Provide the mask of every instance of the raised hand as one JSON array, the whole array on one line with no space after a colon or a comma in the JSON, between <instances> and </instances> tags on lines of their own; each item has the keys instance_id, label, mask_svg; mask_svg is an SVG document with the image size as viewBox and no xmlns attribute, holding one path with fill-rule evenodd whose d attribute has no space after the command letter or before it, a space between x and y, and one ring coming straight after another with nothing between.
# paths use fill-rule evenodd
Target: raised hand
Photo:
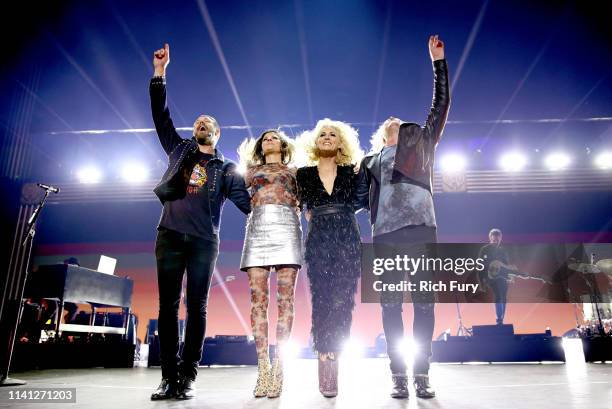
<instances>
[{"instance_id":1,"label":"raised hand","mask_svg":"<svg viewBox=\"0 0 612 409\"><path fill-rule=\"evenodd\" d=\"M170 53L169 44L165 43L164 48L156 50L154 53L153 64L155 72L154 75L157 76L161 76L165 75L166 68L170 61Z\"/></svg>"},{"instance_id":2,"label":"raised hand","mask_svg":"<svg viewBox=\"0 0 612 409\"><path fill-rule=\"evenodd\" d=\"M428 45L429 47L429 51L432 61L440 60L445 58L444 51L444 43L438 39L438 35L433 35L435 36L430 36Z\"/></svg>"}]
</instances>

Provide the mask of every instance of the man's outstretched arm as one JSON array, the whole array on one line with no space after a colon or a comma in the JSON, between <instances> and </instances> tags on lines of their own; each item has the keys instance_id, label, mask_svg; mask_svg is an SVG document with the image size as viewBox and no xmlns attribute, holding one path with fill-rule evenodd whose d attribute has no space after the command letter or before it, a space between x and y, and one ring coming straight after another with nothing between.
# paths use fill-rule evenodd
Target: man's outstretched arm
<instances>
[{"instance_id":1,"label":"man's outstretched arm","mask_svg":"<svg viewBox=\"0 0 612 409\"><path fill-rule=\"evenodd\" d=\"M149 88L152 114L157 134L164 151L168 154L182 141L173 124L167 104L165 78L166 68L170 61L169 57L170 53L168 44L165 44L163 49L155 51L153 60L154 70L154 76L151 80Z\"/></svg>"},{"instance_id":2,"label":"man's outstretched arm","mask_svg":"<svg viewBox=\"0 0 612 409\"><path fill-rule=\"evenodd\" d=\"M446 122L450 105L450 93L447 64L444 51L444 44L436 35L429 38L429 51L433 66L434 74L434 88L432 104L430 111L424 126L424 130L426 137L434 139L436 144L439 142Z\"/></svg>"}]
</instances>

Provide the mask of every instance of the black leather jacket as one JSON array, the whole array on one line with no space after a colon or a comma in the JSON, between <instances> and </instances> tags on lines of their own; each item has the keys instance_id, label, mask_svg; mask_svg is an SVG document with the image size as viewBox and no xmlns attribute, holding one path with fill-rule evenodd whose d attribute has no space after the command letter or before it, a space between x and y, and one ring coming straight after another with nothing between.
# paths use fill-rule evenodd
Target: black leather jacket
<instances>
[{"instance_id":1,"label":"black leather jacket","mask_svg":"<svg viewBox=\"0 0 612 409\"><path fill-rule=\"evenodd\" d=\"M434 91L432 105L428 116L423 126L413 123L403 122L400 127L391 183L410 183L423 187L432 193L434 156L436 147L441 137L446 121L450 105L450 92L446 59L433 61L434 79ZM370 211L370 223L375 224L379 198L381 170L380 152L373 152L364 157L360 166L360 172L367 182L369 189L368 195L362 188L358 195L359 199L364 202L368 196L367 204L364 203Z\"/></svg>"},{"instance_id":2,"label":"black leather jacket","mask_svg":"<svg viewBox=\"0 0 612 409\"><path fill-rule=\"evenodd\" d=\"M166 93L165 78L155 77L151 81L149 87L152 115L160 142L169 159L168 167L154 191L162 203L182 198L186 195L186 190L191 172L195 164L195 158L198 151L198 145L194 138L186 139L179 136L173 124L166 101ZM208 175L212 176L209 183L207 184L211 218L211 226L214 232L218 233L222 208L224 202L227 197L245 214L251 211L250 198L245 186L243 177L236 172L237 165L229 160L225 160L221 152L215 149L214 157L207 164Z\"/></svg>"}]
</instances>

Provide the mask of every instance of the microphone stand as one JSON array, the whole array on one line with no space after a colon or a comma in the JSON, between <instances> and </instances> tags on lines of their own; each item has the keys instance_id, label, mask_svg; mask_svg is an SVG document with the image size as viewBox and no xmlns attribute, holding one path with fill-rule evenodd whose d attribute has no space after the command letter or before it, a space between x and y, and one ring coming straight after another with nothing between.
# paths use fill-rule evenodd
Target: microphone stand
<instances>
[{"instance_id":1,"label":"microphone stand","mask_svg":"<svg viewBox=\"0 0 612 409\"><path fill-rule=\"evenodd\" d=\"M595 285L593 289L593 285L588 285L593 291L592 295L592 299L596 300L594 304L598 321L598 331L601 336L605 336L605 332L600 312L599 303L601 300L601 294L598 286L594 279L593 282ZM591 253L590 261L592 266L595 264L595 253ZM592 279L592 276L588 278Z\"/></svg>"},{"instance_id":2,"label":"microphone stand","mask_svg":"<svg viewBox=\"0 0 612 409\"><path fill-rule=\"evenodd\" d=\"M23 305L23 297L28 274L30 260L32 249L33 240L36 232L36 222L44 205L45 205L51 189L47 188L42 188L45 190L45 194L30 217L27 223L25 232L21 240L21 245L25 250L26 257L24 265L25 270L23 274L23 279L19 291L19 298L11 302L14 313L8 318L12 320L10 327L7 347L4 352L5 354L3 361L7 364L1 368L0 381L0 386L5 386L26 385L26 381L9 377L10 365L15 341L19 324L21 317Z\"/></svg>"}]
</instances>

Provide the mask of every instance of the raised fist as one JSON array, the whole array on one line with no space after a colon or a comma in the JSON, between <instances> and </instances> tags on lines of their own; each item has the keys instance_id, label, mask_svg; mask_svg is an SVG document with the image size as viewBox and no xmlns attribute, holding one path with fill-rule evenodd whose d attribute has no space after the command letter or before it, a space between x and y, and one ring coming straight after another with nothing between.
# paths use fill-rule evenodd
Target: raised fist
<instances>
[{"instance_id":1,"label":"raised fist","mask_svg":"<svg viewBox=\"0 0 612 409\"><path fill-rule=\"evenodd\" d=\"M428 45L429 47L429 51L432 61L440 60L445 58L444 49L444 43L438 39L438 35L430 36Z\"/></svg>"},{"instance_id":2,"label":"raised fist","mask_svg":"<svg viewBox=\"0 0 612 409\"><path fill-rule=\"evenodd\" d=\"M169 45L166 43L162 49L159 49L154 52L153 64L155 71L155 76L160 76L165 75L166 68L170 61L170 54Z\"/></svg>"}]
</instances>

